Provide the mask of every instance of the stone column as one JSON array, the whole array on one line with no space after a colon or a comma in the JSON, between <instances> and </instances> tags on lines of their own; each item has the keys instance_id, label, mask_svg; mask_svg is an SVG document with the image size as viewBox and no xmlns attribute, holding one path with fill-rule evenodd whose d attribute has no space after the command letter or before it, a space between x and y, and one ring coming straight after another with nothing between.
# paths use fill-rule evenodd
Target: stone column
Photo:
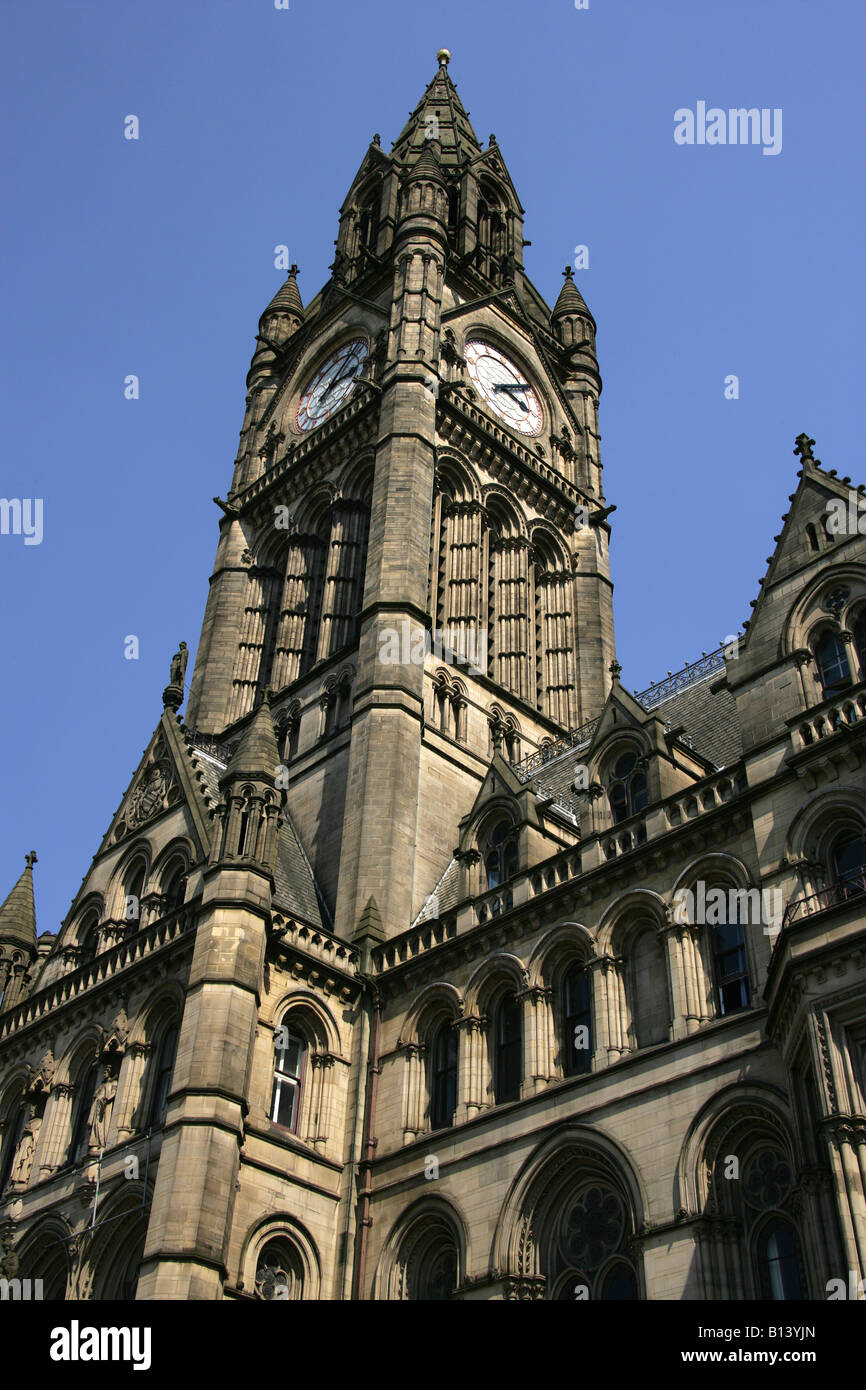
<instances>
[{"instance_id":1,"label":"stone column","mask_svg":"<svg viewBox=\"0 0 866 1390\"><path fill-rule=\"evenodd\" d=\"M455 1020L454 1026L459 1036L458 1061L458 1093L454 1121L455 1125L462 1123L484 1107L484 1094L482 1086L482 1071L486 1020L476 1015L470 1015Z\"/></svg>"}]
</instances>

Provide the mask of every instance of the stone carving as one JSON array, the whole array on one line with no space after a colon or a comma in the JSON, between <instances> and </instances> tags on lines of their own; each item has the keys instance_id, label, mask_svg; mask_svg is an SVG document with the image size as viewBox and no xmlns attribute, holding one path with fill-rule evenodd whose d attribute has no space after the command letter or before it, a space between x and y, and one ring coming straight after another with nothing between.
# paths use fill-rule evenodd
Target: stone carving
<instances>
[{"instance_id":1,"label":"stone carving","mask_svg":"<svg viewBox=\"0 0 866 1390\"><path fill-rule=\"evenodd\" d=\"M185 641L180 641L179 649L172 658L170 669L170 684L176 686L183 687L189 652Z\"/></svg>"},{"instance_id":2,"label":"stone carving","mask_svg":"<svg viewBox=\"0 0 866 1390\"><path fill-rule=\"evenodd\" d=\"M117 1089L116 1079L110 1075L105 1077L95 1093L88 1121L90 1138L89 1148L102 1151L106 1146L112 1108Z\"/></svg>"},{"instance_id":3,"label":"stone carving","mask_svg":"<svg viewBox=\"0 0 866 1390\"><path fill-rule=\"evenodd\" d=\"M42 1122L40 1117L31 1113L23 1131L16 1153L11 1174L13 1183L22 1186L26 1184L29 1178L38 1137Z\"/></svg>"},{"instance_id":4,"label":"stone carving","mask_svg":"<svg viewBox=\"0 0 866 1390\"><path fill-rule=\"evenodd\" d=\"M133 826L143 823L161 810L170 779L170 768L164 763L155 763L145 772L130 800L128 815L129 824Z\"/></svg>"}]
</instances>

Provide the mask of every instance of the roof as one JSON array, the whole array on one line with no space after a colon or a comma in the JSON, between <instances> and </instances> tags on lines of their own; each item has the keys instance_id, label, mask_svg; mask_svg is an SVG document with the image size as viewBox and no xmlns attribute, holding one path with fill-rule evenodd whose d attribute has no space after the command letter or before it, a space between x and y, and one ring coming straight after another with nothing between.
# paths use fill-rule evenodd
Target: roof
<instances>
[{"instance_id":1,"label":"roof","mask_svg":"<svg viewBox=\"0 0 866 1390\"><path fill-rule=\"evenodd\" d=\"M440 160L443 167L457 167L481 154L482 149L448 72L446 50L440 50L438 70L392 148L392 156L401 161L414 164L429 139L438 139L441 151Z\"/></svg>"},{"instance_id":2,"label":"roof","mask_svg":"<svg viewBox=\"0 0 866 1390\"><path fill-rule=\"evenodd\" d=\"M36 922L32 870L36 858L36 854L28 854L26 867L0 907L0 940L19 942L32 949L36 947Z\"/></svg>"}]
</instances>

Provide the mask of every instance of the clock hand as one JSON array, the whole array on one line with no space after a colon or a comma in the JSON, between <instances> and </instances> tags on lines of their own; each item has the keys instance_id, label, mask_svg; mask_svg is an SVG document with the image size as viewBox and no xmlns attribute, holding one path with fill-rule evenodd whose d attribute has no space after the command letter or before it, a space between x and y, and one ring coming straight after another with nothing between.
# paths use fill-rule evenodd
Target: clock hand
<instances>
[{"instance_id":1,"label":"clock hand","mask_svg":"<svg viewBox=\"0 0 866 1390\"><path fill-rule=\"evenodd\" d=\"M493 391L503 391L508 392L525 413L528 413L528 408L523 400L521 400L514 396L514 391L523 391L529 388L527 384L511 383L493 384Z\"/></svg>"}]
</instances>

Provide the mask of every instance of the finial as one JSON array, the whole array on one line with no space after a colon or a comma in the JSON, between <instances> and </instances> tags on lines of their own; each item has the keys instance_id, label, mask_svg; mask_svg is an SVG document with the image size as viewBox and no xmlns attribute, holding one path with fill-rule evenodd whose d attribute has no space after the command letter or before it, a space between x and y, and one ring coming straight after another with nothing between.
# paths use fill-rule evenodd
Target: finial
<instances>
[{"instance_id":1,"label":"finial","mask_svg":"<svg viewBox=\"0 0 866 1390\"><path fill-rule=\"evenodd\" d=\"M493 147L497 146L497 140L495 134L491 133L489 137L489 146Z\"/></svg>"},{"instance_id":2,"label":"finial","mask_svg":"<svg viewBox=\"0 0 866 1390\"><path fill-rule=\"evenodd\" d=\"M801 433L795 441L794 454L799 455L804 463L808 461L815 462L812 449L816 441L804 433Z\"/></svg>"},{"instance_id":3,"label":"finial","mask_svg":"<svg viewBox=\"0 0 866 1390\"><path fill-rule=\"evenodd\" d=\"M171 659L170 674L170 682L163 692L163 703L165 708L177 712L183 700L184 690L185 673L189 654L185 641L181 641L178 650Z\"/></svg>"},{"instance_id":4,"label":"finial","mask_svg":"<svg viewBox=\"0 0 866 1390\"><path fill-rule=\"evenodd\" d=\"M447 67L451 57L450 51L442 47L437 54L437 60L441 66Z\"/></svg>"},{"instance_id":5,"label":"finial","mask_svg":"<svg viewBox=\"0 0 866 1390\"><path fill-rule=\"evenodd\" d=\"M375 133L372 140L372 145L376 147L380 147L381 143L381 138L379 133Z\"/></svg>"},{"instance_id":6,"label":"finial","mask_svg":"<svg viewBox=\"0 0 866 1390\"><path fill-rule=\"evenodd\" d=\"M288 273L288 278L296 277L299 272L299 268L297 264L293 263L290 267Z\"/></svg>"},{"instance_id":7,"label":"finial","mask_svg":"<svg viewBox=\"0 0 866 1390\"><path fill-rule=\"evenodd\" d=\"M28 866L32 869L33 865L37 862L37 857L36 852L31 852L25 855L25 859Z\"/></svg>"},{"instance_id":8,"label":"finial","mask_svg":"<svg viewBox=\"0 0 866 1390\"><path fill-rule=\"evenodd\" d=\"M573 280L573 270L570 264L567 264L563 272L563 276L569 281Z\"/></svg>"},{"instance_id":9,"label":"finial","mask_svg":"<svg viewBox=\"0 0 866 1390\"><path fill-rule=\"evenodd\" d=\"M610 662L609 671L614 681L618 681L622 670L621 664L616 660Z\"/></svg>"}]
</instances>

